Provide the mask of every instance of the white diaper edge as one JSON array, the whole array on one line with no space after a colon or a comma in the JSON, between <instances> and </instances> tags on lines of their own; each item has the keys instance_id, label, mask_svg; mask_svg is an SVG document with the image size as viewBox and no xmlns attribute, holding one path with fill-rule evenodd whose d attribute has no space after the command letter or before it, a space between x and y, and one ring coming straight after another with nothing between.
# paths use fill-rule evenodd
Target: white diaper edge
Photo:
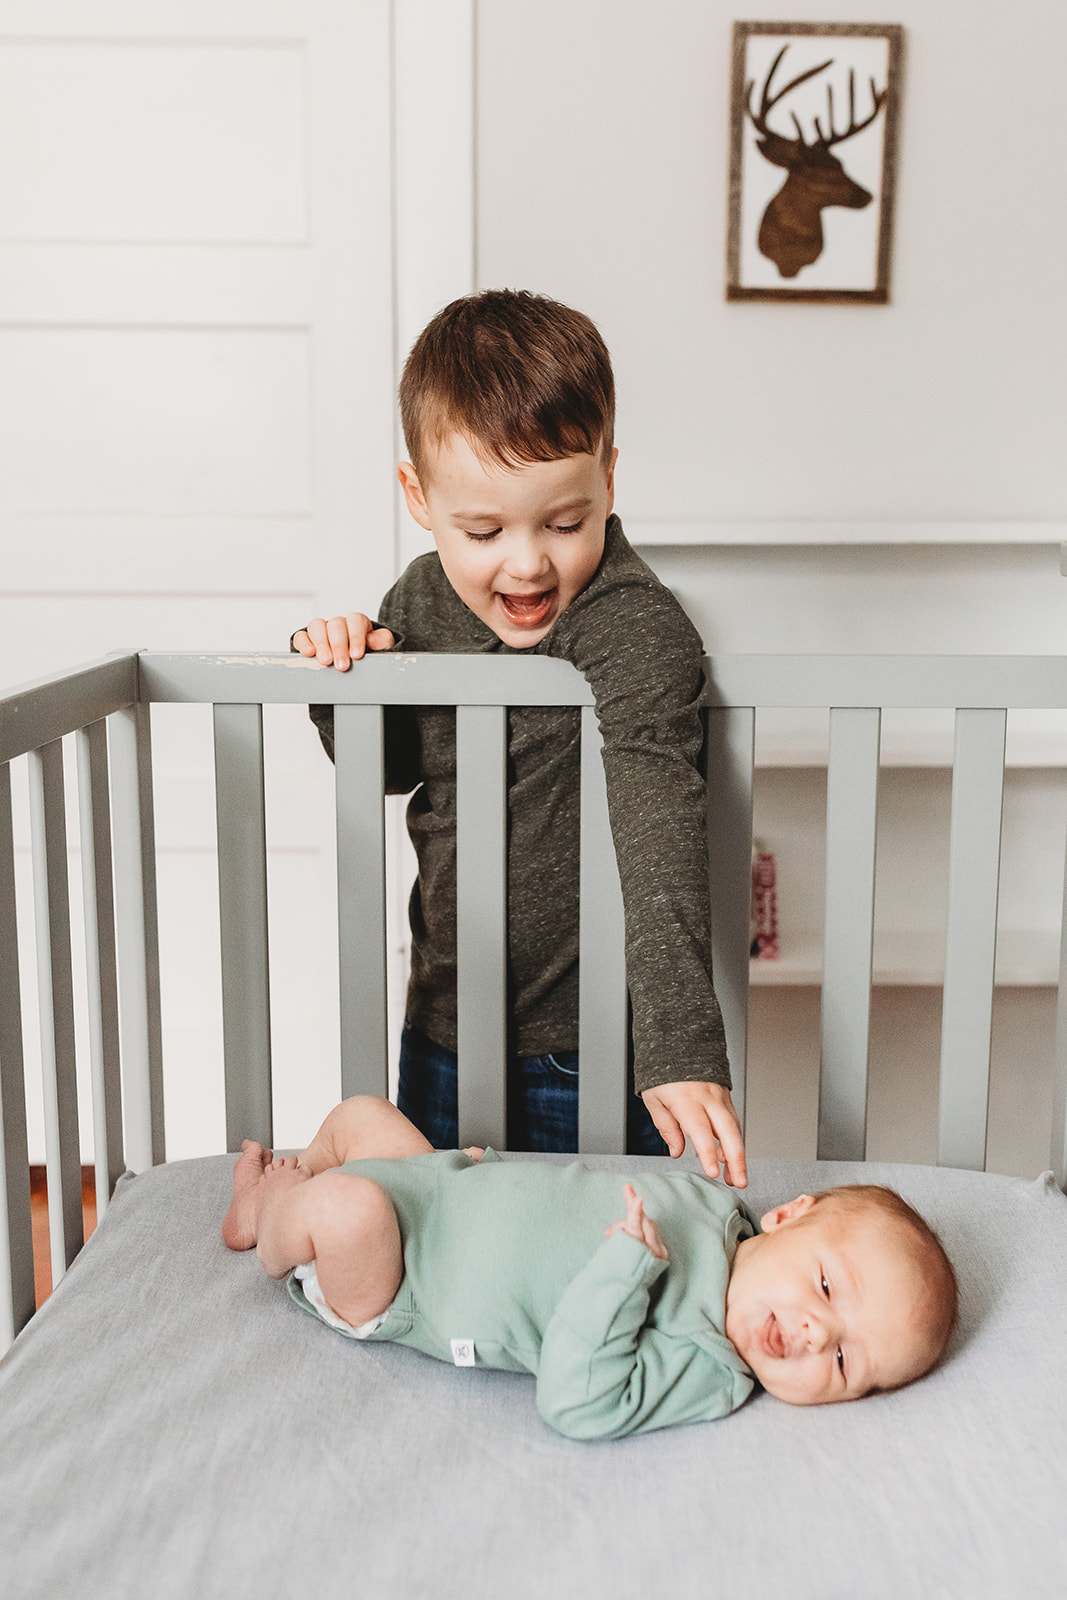
<instances>
[{"instance_id":1,"label":"white diaper edge","mask_svg":"<svg viewBox=\"0 0 1067 1600\"><path fill-rule=\"evenodd\" d=\"M317 1275L316 1262L295 1266L294 1276L301 1284L304 1296L324 1321L331 1327L353 1338L364 1339L376 1332L384 1323L388 1314L384 1312L358 1327L354 1327L338 1316L326 1303Z\"/></svg>"}]
</instances>

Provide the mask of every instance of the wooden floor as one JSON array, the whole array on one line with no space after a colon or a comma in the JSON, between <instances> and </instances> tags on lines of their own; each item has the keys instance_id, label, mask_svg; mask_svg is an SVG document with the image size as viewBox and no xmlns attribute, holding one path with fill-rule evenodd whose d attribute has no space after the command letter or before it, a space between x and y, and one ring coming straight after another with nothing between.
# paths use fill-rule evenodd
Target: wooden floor
<instances>
[{"instance_id":1,"label":"wooden floor","mask_svg":"<svg viewBox=\"0 0 1067 1600\"><path fill-rule=\"evenodd\" d=\"M31 1166L31 1202L36 1306L39 1307L51 1292L52 1284L48 1228L48 1203L45 1170L43 1166ZM93 1167L82 1167L82 1195L85 1238L89 1236L96 1224L95 1181Z\"/></svg>"}]
</instances>

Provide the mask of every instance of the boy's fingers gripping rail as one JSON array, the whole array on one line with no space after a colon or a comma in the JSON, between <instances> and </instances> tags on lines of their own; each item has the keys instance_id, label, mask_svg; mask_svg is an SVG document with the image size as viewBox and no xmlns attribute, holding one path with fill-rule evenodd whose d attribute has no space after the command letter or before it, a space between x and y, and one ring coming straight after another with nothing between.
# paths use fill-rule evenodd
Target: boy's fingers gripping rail
<instances>
[{"instance_id":1,"label":"boy's fingers gripping rail","mask_svg":"<svg viewBox=\"0 0 1067 1600\"><path fill-rule=\"evenodd\" d=\"M315 657L322 666L334 665L338 671L346 671L353 660L360 660L368 649L373 652L391 649L396 640L388 628L377 627L364 613L352 613L327 619L315 618L303 629L294 634L291 643L306 658Z\"/></svg>"}]
</instances>

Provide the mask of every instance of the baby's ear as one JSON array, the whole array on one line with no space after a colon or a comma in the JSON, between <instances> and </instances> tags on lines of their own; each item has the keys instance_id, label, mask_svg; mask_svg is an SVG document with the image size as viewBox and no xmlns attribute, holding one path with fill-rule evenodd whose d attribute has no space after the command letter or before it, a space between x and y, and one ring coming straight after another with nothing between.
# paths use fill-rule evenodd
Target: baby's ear
<instances>
[{"instance_id":1,"label":"baby's ear","mask_svg":"<svg viewBox=\"0 0 1067 1600\"><path fill-rule=\"evenodd\" d=\"M760 1220L762 1232L769 1232L808 1213L815 1204L814 1196L804 1194L791 1201L783 1204L764 1214Z\"/></svg>"}]
</instances>

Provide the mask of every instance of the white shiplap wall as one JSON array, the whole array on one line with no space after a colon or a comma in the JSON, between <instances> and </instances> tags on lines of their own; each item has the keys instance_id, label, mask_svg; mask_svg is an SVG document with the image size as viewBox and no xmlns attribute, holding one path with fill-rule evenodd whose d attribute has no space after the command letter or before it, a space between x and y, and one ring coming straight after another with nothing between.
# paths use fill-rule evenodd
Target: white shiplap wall
<instances>
[{"instance_id":1,"label":"white shiplap wall","mask_svg":"<svg viewBox=\"0 0 1067 1600\"><path fill-rule=\"evenodd\" d=\"M0 23L0 678L5 688L120 647L278 649L308 615L374 605L398 572L394 393L399 356L427 314L473 284L473 5L380 0L150 0L9 0ZM306 718L277 709L267 715L272 973L278 1140L302 1143L336 1093L330 771ZM219 1147L222 1107L212 1083L220 1048L210 725L198 711L169 707L155 715L167 1112L177 1111L172 1155ZM435 168L418 133L430 108L438 131ZM31 917L28 858L21 854L20 914ZM39 1089L31 1082L30 1115L39 1157ZM21 843L27 838L20 773L15 772ZM23 973L32 1039L33 971ZM447 94L436 73L453 61Z\"/></svg>"},{"instance_id":2,"label":"white shiplap wall","mask_svg":"<svg viewBox=\"0 0 1067 1600\"><path fill-rule=\"evenodd\" d=\"M57 615L63 661L128 640L131 610L156 643L264 645L322 596L363 585L380 590L395 569L391 484L393 351L388 4L306 6L298 3L48 5L8 4L0 40L0 187L4 196L0 268L0 406L6 460L0 486L7 624L0 660L4 681L54 662L39 649Z\"/></svg>"}]
</instances>

